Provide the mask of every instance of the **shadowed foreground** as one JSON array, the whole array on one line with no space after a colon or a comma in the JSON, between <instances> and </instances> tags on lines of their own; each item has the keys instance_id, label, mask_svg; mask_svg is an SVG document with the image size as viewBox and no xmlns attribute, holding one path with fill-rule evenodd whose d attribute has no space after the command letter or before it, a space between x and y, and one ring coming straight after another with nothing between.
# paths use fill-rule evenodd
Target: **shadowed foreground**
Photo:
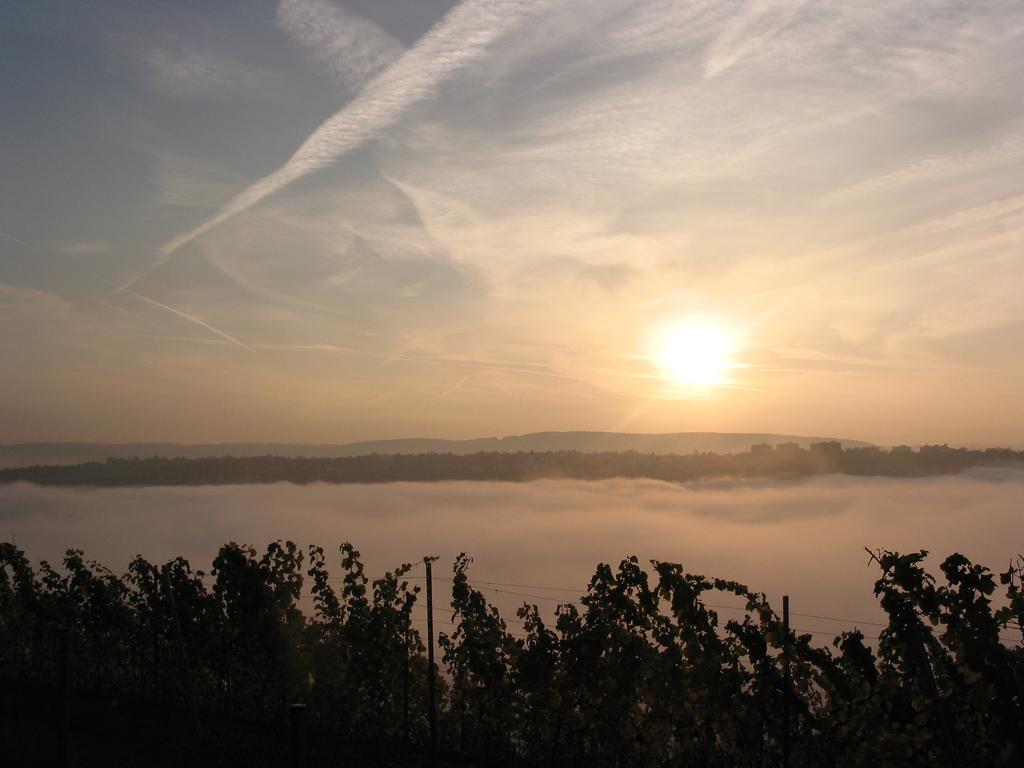
<instances>
[{"instance_id":1,"label":"shadowed foreground","mask_svg":"<svg viewBox=\"0 0 1024 768\"><path fill-rule=\"evenodd\" d=\"M468 580L469 559L461 555L434 594L435 610L449 631L440 635L441 670L433 676L438 695L438 750L431 758L425 630L413 615L424 577L410 563L371 581L351 544L342 544L339 576L331 576L323 549L276 542L261 555L232 543L222 547L208 575L179 558L159 567L137 557L122 577L70 550L60 569L43 562L36 571L13 544L0 544L0 749L17 764L138 765L297 765L750 766L789 765L1019 765L1024 758L1024 599L1021 560L998 577L958 555L947 557L936 580L924 568L925 554L874 553L880 573L874 589L889 620L873 648L859 630L844 632L826 649L789 630L764 597L741 584L687 573L680 565L653 561L648 573L631 557L615 568L599 565L582 599L561 605L551 627L535 606L525 605L507 621ZM730 596L746 603L739 617L725 621L712 606Z\"/></svg>"}]
</instances>

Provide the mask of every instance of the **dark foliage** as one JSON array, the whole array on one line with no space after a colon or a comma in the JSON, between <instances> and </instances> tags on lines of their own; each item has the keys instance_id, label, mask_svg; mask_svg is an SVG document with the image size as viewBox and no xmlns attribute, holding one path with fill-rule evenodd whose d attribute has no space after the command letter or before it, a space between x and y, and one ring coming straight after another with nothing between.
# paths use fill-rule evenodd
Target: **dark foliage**
<instances>
[{"instance_id":1,"label":"dark foliage","mask_svg":"<svg viewBox=\"0 0 1024 768\"><path fill-rule=\"evenodd\" d=\"M560 606L551 626L535 606L523 605L514 633L469 578L470 559L463 555L454 563L450 606L455 629L439 637L443 667L437 674L442 758L427 756L426 650L412 613L420 594L407 563L371 582L351 544L340 547L340 576L330 576L325 550L276 541L261 554L233 543L222 547L208 575L179 558L158 567L137 557L121 577L71 549L59 568L44 562L35 570L17 547L0 543L0 671L3 754L20 764L56 759L68 743L80 765L275 765L338 761L339 754L360 765L673 766L761 766L781 764L784 705L789 707L793 766L1020 765L1024 762L1024 605L1020 559L999 576L955 553L940 564L940 579L924 570L925 553L871 552L881 572L874 590L890 621L873 647L857 629L842 633L829 648L812 645L810 636L788 632L764 596L739 583L692 574L676 564L625 559L616 567L600 564L580 601ZM724 621L712 606L726 594L745 602L741 616Z\"/></svg>"}]
</instances>

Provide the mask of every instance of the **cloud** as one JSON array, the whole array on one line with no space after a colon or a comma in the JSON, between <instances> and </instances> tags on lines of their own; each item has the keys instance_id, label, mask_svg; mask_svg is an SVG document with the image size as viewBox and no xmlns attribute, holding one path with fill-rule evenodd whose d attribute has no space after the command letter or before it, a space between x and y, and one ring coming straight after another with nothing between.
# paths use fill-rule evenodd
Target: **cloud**
<instances>
[{"instance_id":1,"label":"cloud","mask_svg":"<svg viewBox=\"0 0 1024 768\"><path fill-rule=\"evenodd\" d=\"M476 280L472 269L458 265L419 231L414 222L414 210L402 194L378 178L360 179L358 192L303 190L262 205L259 216L245 216L229 221L203 239L198 248L220 271L251 295L284 307L314 313L335 328L339 324L388 338L399 328L464 321L468 309L477 302Z\"/></svg>"},{"instance_id":2,"label":"cloud","mask_svg":"<svg viewBox=\"0 0 1024 768\"><path fill-rule=\"evenodd\" d=\"M463 0L396 62L372 79L354 99L317 128L281 168L251 185L232 199L214 216L193 229L169 241L159 249L158 265L183 246L224 221L247 210L260 201L304 176L328 166L350 151L370 140L395 122L413 104L432 95L441 83L457 71L484 55L488 47L521 18L543 6L543 0Z\"/></svg>"},{"instance_id":3,"label":"cloud","mask_svg":"<svg viewBox=\"0 0 1024 768\"><path fill-rule=\"evenodd\" d=\"M198 47L188 41L182 40L166 40L141 53L144 76L152 88L162 95L177 99L206 99L258 92L273 84L268 73L212 50Z\"/></svg>"},{"instance_id":4,"label":"cloud","mask_svg":"<svg viewBox=\"0 0 1024 768\"><path fill-rule=\"evenodd\" d=\"M9 334L12 340L19 336L23 337L27 330L37 330L39 325L55 320L62 321L68 318L72 312L72 307L68 302L51 292L0 283L0 308L3 316L11 320L2 324L8 331L17 328L17 334ZM6 332L2 338L9 337Z\"/></svg>"},{"instance_id":5,"label":"cloud","mask_svg":"<svg viewBox=\"0 0 1024 768\"><path fill-rule=\"evenodd\" d=\"M239 176L207 160L201 160L174 152L159 150L154 153L152 173L153 183L156 189L156 201L161 205L217 209L239 185Z\"/></svg>"},{"instance_id":6,"label":"cloud","mask_svg":"<svg viewBox=\"0 0 1024 768\"><path fill-rule=\"evenodd\" d=\"M276 17L278 26L294 40L308 49L337 78L353 91L400 56L404 50L404 46L375 23L336 5L328 0L280 0Z\"/></svg>"},{"instance_id":7,"label":"cloud","mask_svg":"<svg viewBox=\"0 0 1024 768\"><path fill-rule=\"evenodd\" d=\"M249 349L249 347L235 337L230 335L225 332L218 329L197 317L175 308L142 295L132 290L125 290L125 292L146 303L159 308L176 315L215 334L216 335L244 349Z\"/></svg>"},{"instance_id":8,"label":"cloud","mask_svg":"<svg viewBox=\"0 0 1024 768\"><path fill-rule=\"evenodd\" d=\"M920 343L926 349L938 356L955 364L964 365L995 371L1014 371L1019 375L1024 372L1024 361L1019 354L1020 341L1024 332L1024 321L1016 320L1004 325L958 333L952 333L945 337L922 339Z\"/></svg>"},{"instance_id":9,"label":"cloud","mask_svg":"<svg viewBox=\"0 0 1024 768\"><path fill-rule=\"evenodd\" d=\"M50 244L53 249L60 253L71 256L88 255L101 255L109 252L111 246L107 243L102 241L56 241Z\"/></svg>"},{"instance_id":10,"label":"cloud","mask_svg":"<svg viewBox=\"0 0 1024 768\"><path fill-rule=\"evenodd\" d=\"M729 22L710 46L705 56L704 69L706 78L713 78L736 64L739 60L782 31L792 20L808 0L747 0L740 12Z\"/></svg>"},{"instance_id":11,"label":"cloud","mask_svg":"<svg viewBox=\"0 0 1024 768\"><path fill-rule=\"evenodd\" d=\"M8 241L16 244L24 248L33 249L38 247L22 239L8 233L0 231L0 237L1 237Z\"/></svg>"},{"instance_id":12,"label":"cloud","mask_svg":"<svg viewBox=\"0 0 1024 768\"><path fill-rule=\"evenodd\" d=\"M936 152L909 162L894 170L873 175L834 191L825 197L830 201L861 196L869 196L894 187L901 194L906 194L906 189L923 184L935 184L958 176L969 175L993 168L1024 164L1024 134L1017 133L1005 137L992 146L960 153L952 152Z\"/></svg>"}]
</instances>

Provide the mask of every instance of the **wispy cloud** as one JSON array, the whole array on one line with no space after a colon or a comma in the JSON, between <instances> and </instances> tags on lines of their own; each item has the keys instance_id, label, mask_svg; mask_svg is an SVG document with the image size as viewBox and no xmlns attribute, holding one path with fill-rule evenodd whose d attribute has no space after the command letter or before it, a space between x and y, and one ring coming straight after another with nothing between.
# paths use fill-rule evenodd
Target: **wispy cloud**
<instances>
[{"instance_id":1,"label":"wispy cloud","mask_svg":"<svg viewBox=\"0 0 1024 768\"><path fill-rule=\"evenodd\" d=\"M109 242L97 240L52 240L33 243L0 230L0 237L11 242L36 252L70 256L101 255L110 252L111 246Z\"/></svg>"},{"instance_id":2,"label":"wispy cloud","mask_svg":"<svg viewBox=\"0 0 1024 768\"><path fill-rule=\"evenodd\" d=\"M96 300L100 305L115 313L133 317L134 315L126 309L102 298Z\"/></svg>"},{"instance_id":3,"label":"wispy cloud","mask_svg":"<svg viewBox=\"0 0 1024 768\"><path fill-rule=\"evenodd\" d=\"M976 172L992 166L1003 166L1014 163L1024 163L1024 133L1018 132L1001 138L992 145L957 153L935 152L907 163L893 170L867 177L830 193L825 199L836 200L866 196L888 188L906 188L916 183L930 182L964 173Z\"/></svg>"},{"instance_id":4,"label":"wispy cloud","mask_svg":"<svg viewBox=\"0 0 1024 768\"><path fill-rule=\"evenodd\" d=\"M744 56L780 32L789 23L808 0L748 0L740 12L729 22L710 46L704 60L705 77L715 77L734 65Z\"/></svg>"},{"instance_id":5,"label":"wispy cloud","mask_svg":"<svg viewBox=\"0 0 1024 768\"><path fill-rule=\"evenodd\" d=\"M4 239L26 248L33 249L38 247L20 238L0 230L0 237L4 238Z\"/></svg>"},{"instance_id":6,"label":"wispy cloud","mask_svg":"<svg viewBox=\"0 0 1024 768\"><path fill-rule=\"evenodd\" d=\"M0 283L0 307L23 320L33 316L40 318L64 318L68 316L71 310L71 305L54 293L25 287ZM9 337L13 339L24 333L25 328L15 333L9 333ZM15 323L5 329L9 332L18 329L18 325Z\"/></svg>"},{"instance_id":7,"label":"wispy cloud","mask_svg":"<svg viewBox=\"0 0 1024 768\"><path fill-rule=\"evenodd\" d=\"M279 27L293 39L308 49L334 76L351 89L355 89L403 54L404 46L375 23L327 0L280 0L276 17Z\"/></svg>"},{"instance_id":8,"label":"wispy cloud","mask_svg":"<svg viewBox=\"0 0 1024 768\"><path fill-rule=\"evenodd\" d=\"M413 104L432 95L441 83L458 70L484 55L488 47L522 17L544 5L544 0L464 0L419 40L415 46L369 82L353 100L317 128L281 168L246 188L225 205L218 214L191 230L169 241L159 249L158 266L183 246L224 221L245 211L263 199L308 174L332 164L347 153L373 138L396 121Z\"/></svg>"},{"instance_id":9,"label":"wispy cloud","mask_svg":"<svg viewBox=\"0 0 1024 768\"><path fill-rule=\"evenodd\" d=\"M111 246L107 243L102 241L57 241L52 244L52 248L60 253L70 256L101 255L109 252Z\"/></svg>"},{"instance_id":10,"label":"wispy cloud","mask_svg":"<svg viewBox=\"0 0 1024 768\"><path fill-rule=\"evenodd\" d=\"M178 153L162 150L154 154L152 176L157 195L157 200L161 205L217 209L238 188L240 181L237 175L207 160L201 160Z\"/></svg>"},{"instance_id":11,"label":"wispy cloud","mask_svg":"<svg viewBox=\"0 0 1024 768\"><path fill-rule=\"evenodd\" d=\"M270 86L273 78L265 71L246 65L218 52L202 48L185 39L163 40L141 53L142 74L153 89L165 96L181 99L210 98L258 92Z\"/></svg>"}]
</instances>

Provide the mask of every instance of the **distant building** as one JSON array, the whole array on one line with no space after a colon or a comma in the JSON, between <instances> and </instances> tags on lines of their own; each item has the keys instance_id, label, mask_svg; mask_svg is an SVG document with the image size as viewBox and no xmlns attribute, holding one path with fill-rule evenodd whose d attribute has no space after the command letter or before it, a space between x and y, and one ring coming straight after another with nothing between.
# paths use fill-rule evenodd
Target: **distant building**
<instances>
[{"instance_id":1,"label":"distant building","mask_svg":"<svg viewBox=\"0 0 1024 768\"><path fill-rule=\"evenodd\" d=\"M792 442L784 442L776 445L775 450L776 454L781 458L795 458L802 455L803 451L798 443Z\"/></svg>"},{"instance_id":2,"label":"distant building","mask_svg":"<svg viewBox=\"0 0 1024 768\"><path fill-rule=\"evenodd\" d=\"M842 458L843 451L841 442L835 441L823 441L810 444L810 451L813 456L822 457L832 461L838 460Z\"/></svg>"},{"instance_id":3,"label":"distant building","mask_svg":"<svg viewBox=\"0 0 1024 768\"><path fill-rule=\"evenodd\" d=\"M923 455L937 455L955 453L955 449L950 448L947 443L940 445L923 445L919 447L918 452Z\"/></svg>"},{"instance_id":4,"label":"distant building","mask_svg":"<svg viewBox=\"0 0 1024 768\"><path fill-rule=\"evenodd\" d=\"M753 457L765 457L773 455L774 449L770 443L762 443L760 444L753 444L750 448L750 452Z\"/></svg>"}]
</instances>

